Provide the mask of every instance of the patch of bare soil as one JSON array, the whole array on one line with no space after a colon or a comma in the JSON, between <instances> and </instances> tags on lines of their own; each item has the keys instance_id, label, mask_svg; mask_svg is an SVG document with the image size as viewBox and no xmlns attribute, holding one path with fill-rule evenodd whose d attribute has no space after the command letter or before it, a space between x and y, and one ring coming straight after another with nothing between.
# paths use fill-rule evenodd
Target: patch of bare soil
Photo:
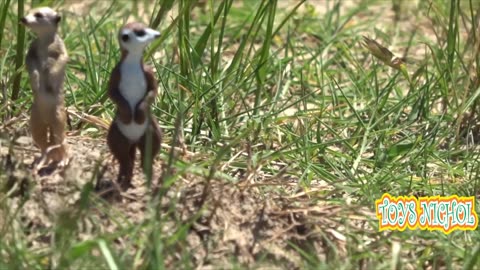
<instances>
[{"instance_id":1,"label":"patch of bare soil","mask_svg":"<svg viewBox=\"0 0 480 270\"><path fill-rule=\"evenodd\" d=\"M235 184L213 178L210 182L210 187L205 194L205 179L190 175L178 179L162 200L163 216L175 215L162 231L166 235L174 234L180 224L194 221L188 232L187 241L197 269L216 269L230 266L233 259L247 266L263 266L271 270L274 265L281 269L292 269L304 267L307 261L297 249L301 249L310 254L314 254L322 261L337 260L346 255L347 233L360 233L364 239L358 240L366 245L356 249L367 249L369 244L375 242L376 234L369 235L364 232L373 231L370 225L375 216L369 210L347 206L338 206L322 198L328 186L313 186L309 191L279 192L289 190L296 186L295 182L270 180L261 184L241 180ZM104 140L72 135L67 138L70 151L74 154L73 159L63 173L56 171L43 177L33 173L30 165L39 154L25 131L11 144L12 134L2 134L0 142L0 168L6 173L2 175L8 184L1 196L9 196L8 207L19 211L19 215L25 235L32 242L32 248L44 248L50 246L55 225L66 222L77 207L85 184L92 182L96 186L98 180L105 184L115 179L117 164L113 162ZM123 221L141 225L151 216L148 212L148 200L150 193L137 167L133 188L123 195L121 200L106 200L88 210L89 214L78 220L75 238L85 240L105 233L117 231ZM119 236L115 241L120 248L131 247L126 236ZM160 176L163 161L159 159L156 164L154 176ZM180 257L172 256L167 259L167 265ZM171 206L175 200L175 210L172 215ZM200 213L199 218L192 218Z\"/></svg>"}]
</instances>

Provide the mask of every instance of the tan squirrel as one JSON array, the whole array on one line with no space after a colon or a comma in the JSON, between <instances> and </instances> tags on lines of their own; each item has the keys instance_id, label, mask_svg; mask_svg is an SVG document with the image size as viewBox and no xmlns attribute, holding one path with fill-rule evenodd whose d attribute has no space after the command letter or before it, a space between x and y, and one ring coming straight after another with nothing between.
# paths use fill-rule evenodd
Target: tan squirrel
<instances>
[{"instance_id":1,"label":"tan squirrel","mask_svg":"<svg viewBox=\"0 0 480 270\"><path fill-rule=\"evenodd\" d=\"M57 33L58 25L62 17L49 7L41 7L32 10L19 21L36 34L36 39L32 42L30 47L26 56L26 67L28 71L31 86L33 93L33 102L30 121L30 129L34 143L40 148L42 155L48 161L53 161L57 164L62 166L68 161L65 140L66 112L64 102L64 93L63 89L66 65L68 60L68 55L63 41Z\"/></svg>"}]
</instances>

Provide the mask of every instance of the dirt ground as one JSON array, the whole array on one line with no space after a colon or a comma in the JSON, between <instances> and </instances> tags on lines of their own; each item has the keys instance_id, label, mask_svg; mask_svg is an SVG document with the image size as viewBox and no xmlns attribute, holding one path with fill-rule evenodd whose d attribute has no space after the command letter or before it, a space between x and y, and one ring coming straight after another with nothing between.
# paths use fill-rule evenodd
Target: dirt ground
<instances>
[{"instance_id":1,"label":"dirt ground","mask_svg":"<svg viewBox=\"0 0 480 270\"><path fill-rule=\"evenodd\" d=\"M370 226L375 220L374 213L358 207L338 206L331 202L327 203L327 199L342 196L324 184L313 184L309 190L299 189L295 179L273 179L260 183L241 181L234 183L213 179L208 193L204 196L205 181L202 177L186 175L176 181L163 198L162 203L163 215L172 215L171 206L175 200L175 218L190 222L202 206L201 216L193 224L188 233L187 241L199 269L210 269L230 265L233 258L247 265L270 261L283 262L279 268L296 268L304 266L305 258L301 257L292 245L314 253L326 260L336 260L346 254L347 237L345 233L362 232L360 249L373 245L378 235ZM68 137L68 144L73 157L68 167L62 172L58 170L43 176L33 173L31 163L40 154L33 145L24 124L20 129L14 130L3 127L0 138L0 164L8 179L7 197L10 209L19 209L20 220L29 229L25 234L32 244L32 249L50 246L55 219L65 217L65 212L79 202L81 192L84 185L91 181L96 186L109 186L116 175L116 163L114 163L103 139L95 139L70 133ZM151 193L137 167L132 189L122 195L121 200L112 200L101 194L107 188L100 188L94 195L101 203L89 210L88 216L80 221L78 240L86 240L100 232L114 232L118 227L118 219L140 224L148 217L148 202ZM164 160L158 157L154 171L154 177L159 177ZM174 233L175 229L174 223L164 226L164 234ZM116 241L121 248L125 243L125 237L120 237ZM121 219L111 217L121 212ZM100 169L99 177L95 177L96 168ZM8 141L16 137L13 144ZM103 209L101 205L111 205ZM372 231L372 239L367 235Z\"/></svg>"}]
</instances>

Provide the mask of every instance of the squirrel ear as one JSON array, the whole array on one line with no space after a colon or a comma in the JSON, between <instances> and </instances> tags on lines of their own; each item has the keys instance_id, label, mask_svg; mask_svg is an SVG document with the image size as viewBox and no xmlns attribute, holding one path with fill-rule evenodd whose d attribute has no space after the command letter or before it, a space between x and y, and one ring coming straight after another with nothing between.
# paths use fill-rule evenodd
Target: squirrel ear
<instances>
[{"instance_id":1,"label":"squirrel ear","mask_svg":"<svg viewBox=\"0 0 480 270\"><path fill-rule=\"evenodd\" d=\"M56 25L57 24L61 21L61 16L59 15L58 14L55 18Z\"/></svg>"}]
</instances>

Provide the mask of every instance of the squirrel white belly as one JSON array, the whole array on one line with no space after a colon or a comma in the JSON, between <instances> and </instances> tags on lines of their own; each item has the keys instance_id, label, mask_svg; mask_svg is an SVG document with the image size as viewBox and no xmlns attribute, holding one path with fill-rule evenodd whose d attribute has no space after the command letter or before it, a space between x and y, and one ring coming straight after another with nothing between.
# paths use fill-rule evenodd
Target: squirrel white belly
<instances>
[{"instance_id":1,"label":"squirrel white belly","mask_svg":"<svg viewBox=\"0 0 480 270\"><path fill-rule=\"evenodd\" d=\"M119 90L122 96L126 99L133 114L135 113L135 106L145 97L147 90L147 85L142 66L136 61L129 59L129 55L127 55L126 59L123 60L120 70L121 75L119 85ZM134 120L129 123L124 123L117 117L116 122L121 132L133 142L138 141L145 132L148 124L148 121L138 124ZM135 115L132 116L135 118Z\"/></svg>"}]
</instances>

